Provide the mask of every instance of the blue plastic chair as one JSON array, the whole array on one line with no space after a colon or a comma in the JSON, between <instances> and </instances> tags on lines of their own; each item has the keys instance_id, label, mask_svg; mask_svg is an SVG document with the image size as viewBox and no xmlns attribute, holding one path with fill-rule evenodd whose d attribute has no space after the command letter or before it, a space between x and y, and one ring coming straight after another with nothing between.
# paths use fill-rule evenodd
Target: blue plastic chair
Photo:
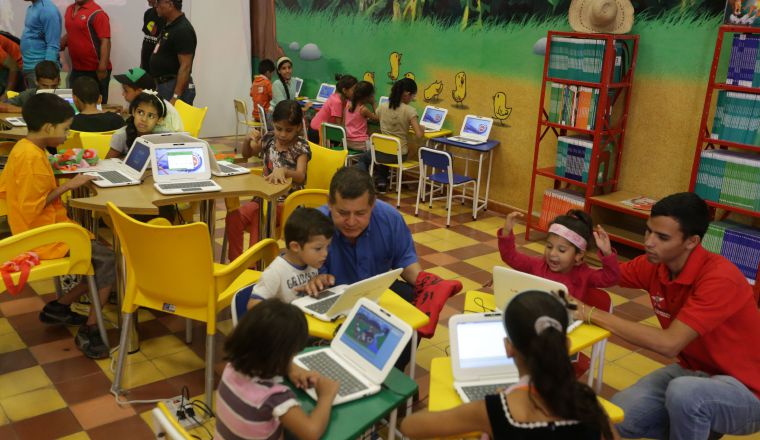
<instances>
[{"instance_id":1,"label":"blue plastic chair","mask_svg":"<svg viewBox=\"0 0 760 440\"><path fill-rule=\"evenodd\" d=\"M475 220L477 215L476 205L478 196L477 191L477 180L467 176L454 173L453 168L452 156L448 152L424 147L418 149L420 168L418 190L415 211L415 215L418 215L419 209L419 202L424 193L426 186L430 184L429 203L429 207L432 208L433 199L446 199L447 213L447 220L446 227L450 226L451 209L452 199L456 197L462 198L462 205L467 197L464 188L467 185L472 184L473 193L472 197L473 220ZM445 196L433 197L434 185L444 185L448 188ZM454 196L453 192L455 187L463 187L462 194ZM429 176L428 174L428 167L432 168Z\"/></svg>"},{"instance_id":2,"label":"blue plastic chair","mask_svg":"<svg viewBox=\"0 0 760 440\"><path fill-rule=\"evenodd\" d=\"M231 311L233 327L236 327L239 321L247 311L247 305L252 296L252 293L255 283L244 287L235 292L233 297ZM256 295L253 295L254 298L262 299Z\"/></svg>"}]
</instances>

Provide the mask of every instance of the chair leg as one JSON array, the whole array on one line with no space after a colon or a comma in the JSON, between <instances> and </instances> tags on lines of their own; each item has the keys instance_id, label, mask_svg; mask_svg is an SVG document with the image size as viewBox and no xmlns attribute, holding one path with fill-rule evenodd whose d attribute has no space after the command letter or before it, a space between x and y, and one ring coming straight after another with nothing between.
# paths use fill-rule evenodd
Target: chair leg
<instances>
[{"instance_id":1,"label":"chair leg","mask_svg":"<svg viewBox=\"0 0 760 440\"><path fill-rule=\"evenodd\" d=\"M475 197L475 193L476 195L475 186L478 184L474 184L473 187L473 208L472 206L473 213L473 217L472 215L473 220L477 220L478 197ZM464 196L463 199L464 201Z\"/></svg>"},{"instance_id":2,"label":"chair leg","mask_svg":"<svg viewBox=\"0 0 760 440\"><path fill-rule=\"evenodd\" d=\"M228 242L228 238L226 228L225 230L221 250L220 262L224 264L225 262L226 264Z\"/></svg>"},{"instance_id":3,"label":"chair leg","mask_svg":"<svg viewBox=\"0 0 760 440\"><path fill-rule=\"evenodd\" d=\"M99 331L104 344L110 349L110 347L103 317L102 308L96 284L94 275L88 275L87 280L89 289L91 306L94 310Z\"/></svg>"},{"instance_id":4,"label":"chair leg","mask_svg":"<svg viewBox=\"0 0 760 440\"><path fill-rule=\"evenodd\" d=\"M60 299L63 295L63 291L61 277L57 276L53 278L54 282L54 285L56 293L56 299Z\"/></svg>"},{"instance_id":5,"label":"chair leg","mask_svg":"<svg viewBox=\"0 0 760 440\"><path fill-rule=\"evenodd\" d=\"M450 225L450 221L452 205L453 191L453 181L452 183L448 185L447 202L447 220L446 227L448 228Z\"/></svg>"},{"instance_id":6,"label":"chair leg","mask_svg":"<svg viewBox=\"0 0 760 440\"><path fill-rule=\"evenodd\" d=\"M186 318L185 321L186 322L185 329L185 340L187 344L191 344L192 342L192 331L193 321L190 319Z\"/></svg>"},{"instance_id":7,"label":"chair leg","mask_svg":"<svg viewBox=\"0 0 760 440\"><path fill-rule=\"evenodd\" d=\"M401 207L400 206L400 198L402 183L403 170L400 167L398 170L396 185L397 183L397 208Z\"/></svg>"},{"instance_id":8,"label":"chair leg","mask_svg":"<svg viewBox=\"0 0 760 440\"><path fill-rule=\"evenodd\" d=\"M214 335L206 335L206 351L205 362L206 366L205 377L205 404L211 409L213 392L214 388L213 384L214 370Z\"/></svg>"},{"instance_id":9,"label":"chair leg","mask_svg":"<svg viewBox=\"0 0 760 440\"><path fill-rule=\"evenodd\" d=\"M424 186L423 177L424 179L424 175L421 171L420 176L418 183L418 189L416 198L415 209L415 216L417 216L419 211L419 206L421 196L423 199L424 197L424 192L425 194Z\"/></svg>"},{"instance_id":10,"label":"chair leg","mask_svg":"<svg viewBox=\"0 0 760 440\"><path fill-rule=\"evenodd\" d=\"M123 322L121 330L120 339L119 351L117 365L113 383L110 390L118 396L121 392L121 384L126 357L128 349L124 348L128 345L129 328L130 329L133 313L124 313L122 322Z\"/></svg>"}]
</instances>

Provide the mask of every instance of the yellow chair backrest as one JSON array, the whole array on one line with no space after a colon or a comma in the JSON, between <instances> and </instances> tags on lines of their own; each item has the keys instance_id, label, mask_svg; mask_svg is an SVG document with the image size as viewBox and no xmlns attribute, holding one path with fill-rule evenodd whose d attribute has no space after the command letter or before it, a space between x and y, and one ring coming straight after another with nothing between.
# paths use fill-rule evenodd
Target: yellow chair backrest
<instances>
[{"instance_id":1,"label":"yellow chair backrest","mask_svg":"<svg viewBox=\"0 0 760 440\"><path fill-rule=\"evenodd\" d=\"M208 107L199 108L188 104L181 100L177 100L175 106L183 123L185 131L187 131L192 137L198 137L208 110Z\"/></svg>"},{"instance_id":2,"label":"yellow chair backrest","mask_svg":"<svg viewBox=\"0 0 760 440\"><path fill-rule=\"evenodd\" d=\"M303 189L292 193L285 199L281 218L279 236L284 238L284 227L287 220L296 208L301 207L301 206L315 208L327 204L329 192L327 189Z\"/></svg>"},{"instance_id":3,"label":"yellow chair backrest","mask_svg":"<svg viewBox=\"0 0 760 440\"><path fill-rule=\"evenodd\" d=\"M378 152L390 155L397 156L400 149L400 142L398 138L394 136L387 135L375 133L370 136L372 146L376 152Z\"/></svg>"},{"instance_id":4,"label":"yellow chair backrest","mask_svg":"<svg viewBox=\"0 0 760 440\"><path fill-rule=\"evenodd\" d=\"M235 109L238 121L244 120L242 121L248 121L248 112L247 107L244 101L239 99L233 99ZM242 119L241 117L242 114Z\"/></svg>"},{"instance_id":5,"label":"yellow chair backrest","mask_svg":"<svg viewBox=\"0 0 760 440\"><path fill-rule=\"evenodd\" d=\"M80 136L81 132L70 130L68 136L64 143L58 146L57 149L58 152L62 152L69 149L78 148L82 148L82 144Z\"/></svg>"},{"instance_id":6,"label":"yellow chair backrest","mask_svg":"<svg viewBox=\"0 0 760 440\"><path fill-rule=\"evenodd\" d=\"M79 137L81 145L84 148L94 149L97 153L99 159L105 159L110 149L112 134L91 133L85 132L80 132L78 137Z\"/></svg>"},{"instance_id":7,"label":"yellow chair backrest","mask_svg":"<svg viewBox=\"0 0 760 440\"><path fill-rule=\"evenodd\" d=\"M59 274L67 273L76 274L91 274L91 248L89 232L75 223L56 223L25 231L0 240L0 260L8 261L23 253L48 244L60 242L66 243L70 248L68 258L69 270ZM45 264L32 268L32 272L39 271L44 272L46 268ZM5 290L4 283L0 283L0 292Z\"/></svg>"},{"instance_id":8,"label":"yellow chair backrest","mask_svg":"<svg viewBox=\"0 0 760 440\"><path fill-rule=\"evenodd\" d=\"M19 95L21 93L14 91L9 91L11 90L7 91L7 96L10 100L11 99Z\"/></svg>"},{"instance_id":9,"label":"yellow chair backrest","mask_svg":"<svg viewBox=\"0 0 760 440\"><path fill-rule=\"evenodd\" d=\"M216 299L211 244L207 226L201 222L177 226L152 225L140 222L128 216L110 201L107 206L117 235L120 241L127 264L127 286L122 310L127 313L134 312L138 306L148 307L159 311L163 310L183 317L206 322L209 327L215 328Z\"/></svg>"},{"instance_id":10,"label":"yellow chair backrest","mask_svg":"<svg viewBox=\"0 0 760 440\"><path fill-rule=\"evenodd\" d=\"M310 142L311 158L307 166L307 178L304 187L307 189L328 189L333 175L343 166L348 153L348 150L332 150Z\"/></svg>"}]
</instances>

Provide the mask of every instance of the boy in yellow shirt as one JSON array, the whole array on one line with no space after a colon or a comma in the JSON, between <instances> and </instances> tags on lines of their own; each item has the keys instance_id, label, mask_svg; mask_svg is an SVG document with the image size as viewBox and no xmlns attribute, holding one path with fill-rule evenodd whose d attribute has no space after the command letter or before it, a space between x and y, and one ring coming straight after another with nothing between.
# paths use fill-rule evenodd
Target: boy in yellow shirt
<instances>
[{"instance_id":1,"label":"boy in yellow shirt","mask_svg":"<svg viewBox=\"0 0 760 440\"><path fill-rule=\"evenodd\" d=\"M80 174L58 187L45 148L54 147L63 143L74 115L72 107L59 96L45 93L32 96L21 111L28 128L28 135L14 146L8 158L5 168L0 176L0 198L7 199L8 221L13 234L56 223L71 222L60 199L61 195L90 181L93 177ZM40 314L40 321L51 324L81 325L74 341L86 356L94 359L108 357L108 349L102 340L96 324L95 311L92 307L89 316L85 317L70 310L70 304L86 292L86 283L81 283L59 299L47 303ZM110 248L94 240L92 244L92 258L98 292L102 304L106 301L115 281L115 264L114 255ZM55 243L35 249L42 260L60 258L68 254L68 247L63 243Z\"/></svg>"}]
</instances>

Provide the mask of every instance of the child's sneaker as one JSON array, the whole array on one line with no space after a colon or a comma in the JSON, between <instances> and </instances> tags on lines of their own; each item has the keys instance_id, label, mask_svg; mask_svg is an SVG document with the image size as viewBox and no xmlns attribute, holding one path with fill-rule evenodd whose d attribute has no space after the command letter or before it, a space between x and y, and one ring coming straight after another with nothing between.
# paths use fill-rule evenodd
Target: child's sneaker
<instances>
[{"instance_id":1,"label":"child's sneaker","mask_svg":"<svg viewBox=\"0 0 760 440\"><path fill-rule=\"evenodd\" d=\"M88 358L95 359L101 359L109 357L109 348L104 344L97 326L82 325L76 335L75 342L77 346Z\"/></svg>"},{"instance_id":2,"label":"child's sneaker","mask_svg":"<svg viewBox=\"0 0 760 440\"><path fill-rule=\"evenodd\" d=\"M59 303L57 300L53 300L45 305L39 316L40 321L47 324L61 324L73 326L78 326L86 323L87 317L79 314L71 310L70 306Z\"/></svg>"}]
</instances>

